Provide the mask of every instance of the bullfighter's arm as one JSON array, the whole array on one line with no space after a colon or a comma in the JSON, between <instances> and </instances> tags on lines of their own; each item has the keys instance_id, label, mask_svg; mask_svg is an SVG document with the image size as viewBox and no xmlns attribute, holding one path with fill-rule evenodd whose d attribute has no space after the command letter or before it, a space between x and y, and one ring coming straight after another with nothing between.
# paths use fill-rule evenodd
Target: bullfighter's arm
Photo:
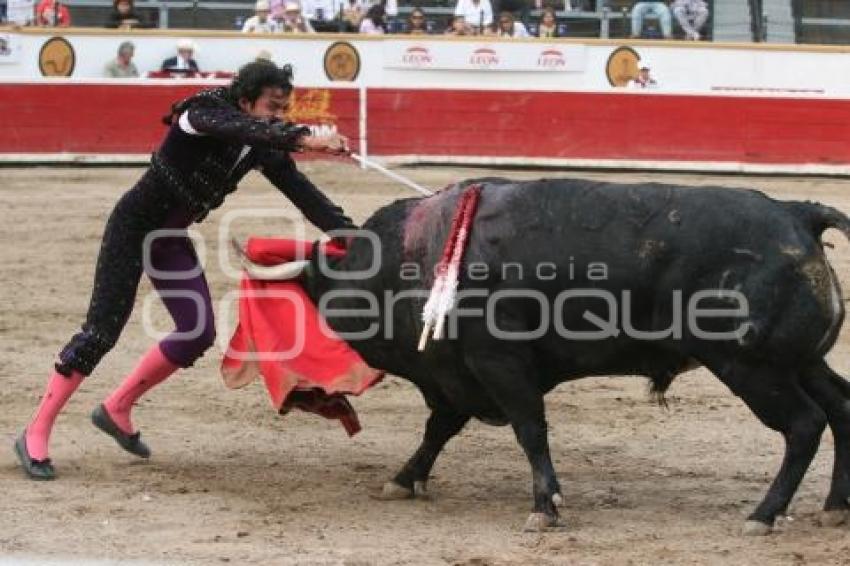
<instances>
[{"instance_id":1,"label":"bullfighter's arm","mask_svg":"<svg viewBox=\"0 0 850 566\"><path fill-rule=\"evenodd\" d=\"M325 232L340 229L352 229L357 227L340 207L335 204L314 185L304 174L297 170L295 163L287 153L274 151L267 151L260 158L258 168L269 181L297 206L310 222Z\"/></svg>"},{"instance_id":2,"label":"bullfighter's arm","mask_svg":"<svg viewBox=\"0 0 850 566\"><path fill-rule=\"evenodd\" d=\"M290 151L298 148L304 137L310 134L309 128L291 123L280 121L270 122L254 118L227 104L195 104L178 117L180 126L185 132L212 136L229 142L252 146L258 148L271 148Z\"/></svg>"}]
</instances>

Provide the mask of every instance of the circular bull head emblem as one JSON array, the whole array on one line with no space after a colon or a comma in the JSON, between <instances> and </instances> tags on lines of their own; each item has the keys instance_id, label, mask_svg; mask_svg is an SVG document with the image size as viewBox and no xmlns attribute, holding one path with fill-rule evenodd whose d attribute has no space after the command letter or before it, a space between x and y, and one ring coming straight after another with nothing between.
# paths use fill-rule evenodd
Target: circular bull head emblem
<instances>
[{"instance_id":1,"label":"circular bull head emblem","mask_svg":"<svg viewBox=\"0 0 850 566\"><path fill-rule=\"evenodd\" d=\"M71 44L64 37L53 37L44 43L39 53L39 67L40 71L43 76L49 76L66 77L71 76L75 67L75 53Z\"/></svg>"},{"instance_id":2,"label":"circular bull head emblem","mask_svg":"<svg viewBox=\"0 0 850 566\"><path fill-rule=\"evenodd\" d=\"M628 82L638 76L638 62L641 58L636 51L629 47L619 47L612 52L608 59L606 66L606 72L607 78L612 87L623 87L627 86Z\"/></svg>"},{"instance_id":3,"label":"circular bull head emblem","mask_svg":"<svg viewBox=\"0 0 850 566\"><path fill-rule=\"evenodd\" d=\"M354 46L347 42L334 42L327 50L324 57L324 70L329 80L334 81L353 81L357 78L360 68L360 58L358 53Z\"/></svg>"}]
</instances>

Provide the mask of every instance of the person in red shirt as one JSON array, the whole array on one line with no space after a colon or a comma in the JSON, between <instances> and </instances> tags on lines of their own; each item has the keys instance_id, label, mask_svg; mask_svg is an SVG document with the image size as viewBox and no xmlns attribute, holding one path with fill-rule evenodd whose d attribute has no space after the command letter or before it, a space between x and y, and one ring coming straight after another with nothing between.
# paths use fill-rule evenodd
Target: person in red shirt
<instances>
[{"instance_id":1,"label":"person in red shirt","mask_svg":"<svg viewBox=\"0 0 850 566\"><path fill-rule=\"evenodd\" d=\"M71 17L68 8L58 0L41 0L36 7L36 25L41 26L52 26L67 27L71 25Z\"/></svg>"}]
</instances>

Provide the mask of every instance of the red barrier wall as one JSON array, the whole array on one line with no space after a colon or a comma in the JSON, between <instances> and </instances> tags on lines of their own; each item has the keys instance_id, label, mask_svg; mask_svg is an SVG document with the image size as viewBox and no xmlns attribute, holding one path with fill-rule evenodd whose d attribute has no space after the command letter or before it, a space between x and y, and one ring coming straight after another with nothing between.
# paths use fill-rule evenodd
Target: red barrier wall
<instances>
[{"instance_id":1,"label":"red barrier wall","mask_svg":"<svg viewBox=\"0 0 850 566\"><path fill-rule=\"evenodd\" d=\"M0 84L0 107L2 114L0 125L0 153L24 154L28 153L149 154L155 149L166 131L160 119L170 110L171 104L205 87L178 83L140 85L118 84ZM297 121L312 124L335 124L340 131L355 141L358 136L359 114L359 92L355 89L322 89L306 91L298 88L295 93L294 117Z\"/></svg>"},{"instance_id":2,"label":"red barrier wall","mask_svg":"<svg viewBox=\"0 0 850 566\"><path fill-rule=\"evenodd\" d=\"M367 99L368 148L371 155L470 156L665 161L850 165L850 100L807 98L779 98L613 93L472 91L369 89ZM165 84L0 84L0 154L59 153L109 154L120 153L149 154L165 132L159 120L173 102L201 87L177 82ZM358 137L359 99L358 89L312 89L296 91L295 120L312 124L334 124L354 141Z\"/></svg>"},{"instance_id":3,"label":"red barrier wall","mask_svg":"<svg viewBox=\"0 0 850 566\"><path fill-rule=\"evenodd\" d=\"M668 161L719 161L753 163L791 163L850 164L850 100L794 99L616 93L469 91L368 90L369 148L373 155L468 155Z\"/></svg>"}]
</instances>

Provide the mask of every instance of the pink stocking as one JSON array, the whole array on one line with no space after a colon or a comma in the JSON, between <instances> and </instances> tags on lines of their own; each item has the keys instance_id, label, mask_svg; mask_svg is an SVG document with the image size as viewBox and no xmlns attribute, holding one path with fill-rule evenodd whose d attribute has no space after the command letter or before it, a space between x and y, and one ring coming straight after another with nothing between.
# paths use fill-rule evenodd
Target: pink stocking
<instances>
[{"instance_id":1,"label":"pink stocking","mask_svg":"<svg viewBox=\"0 0 850 566\"><path fill-rule=\"evenodd\" d=\"M59 413L84 379L84 375L74 370L69 378L55 371L49 379L45 393L34 417L26 429L26 443L27 451L33 460L44 460L48 458L48 450L49 438L56 419Z\"/></svg>"},{"instance_id":2,"label":"pink stocking","mask_svg":"<svg viewBox=\"0 0 850 566\"><path fill-rule=\"evenodd\" d=\"M148 350L141 359L133 371L127 376L123 382L104 402L104 406L115 424L125 433L130 434L134 433L130 415L134 403L149 390L163 381L175 372L180 366L176 365L166 358L158 344Z\"/></svg>"}]
</instances>

